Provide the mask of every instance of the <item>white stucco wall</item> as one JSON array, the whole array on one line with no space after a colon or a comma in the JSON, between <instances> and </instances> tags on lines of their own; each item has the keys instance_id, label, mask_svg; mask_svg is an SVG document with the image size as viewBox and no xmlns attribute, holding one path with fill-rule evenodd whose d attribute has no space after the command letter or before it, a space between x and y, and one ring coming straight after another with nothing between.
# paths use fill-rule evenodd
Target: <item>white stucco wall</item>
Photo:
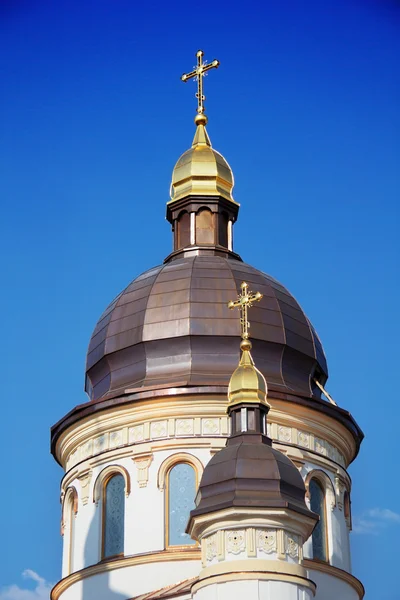
<instances>
[{"instance_id":1,"label":"white stucco wall","mask_svg":"<svg viewBox=\"0 0 400 600\"><path fill-rule=\"evenodd\" d=\"M243 580L237 581L214 584L201 589L194 595L194 600L291 600L312 600L313 596L312 591L304 587L286 582L276 581Z\"/></svg>"},{"instance_id":2,"label":"white stucco wall","mask_svg":"<svg viewBox=\"0 0 400 600\"><path fill-rule=\"evenodd\" d=\"M357 591L350 585L341 579L318 571L310 570L308 572L309 577L317 586L317 590L315 600L360 600Z\"/></svg>"},{"instance_id":3,"label":"white stucco wall","mask_svg":"<svg viewBox=\"0 0 400 600\"><path fill-rule=\"evenodd\" d=\"M151 563L122 568L88 577L73 584L61 594L62 600L126 600L140 594L167 586L195 576L199 573L201 566L200 561L187 561L183 562L175 562Z\"/></svg>"},{"instance_id":4,"label":"white stucco wall","mask_svg":"<svg viewBox=\"0 0 400 600\"><path fill-rule=\"evenodd\" d=\"M172 438L173 444L159 443L143 446L145 452L149 452L152 456L146 485L140 486L138 480L139 472L135 460L140 444L130 451L126 445L80 462L76 479L68 479L67 488L74 486L78 494L78 512L74 519L73 554L73 572L98 564L101 559L101 522L102 506L101 500L96 504L93 500L93 486L102 470L116 464L128 471L131 483L131 491L125 501L125 556L134 556L159 552L165 550L165 490L159 489L157 481L161 465L170 456L185 453L192 455L205 467L212 455L223 443L223 439L217 440L203 435L203 427L196 432L196 439ZM112 569L111 561L107 562L107 572L102 572L72 584L59 596L63 600L122 600L172 584L197 575L200 570L199 560L186 560L157 563L137 564L124 568ZM329 561L332 565L349 572L351 563L350 559L349 532L344 513L338 502L333 508L328 495L326 509L328 533ZM340 579L315 572L309 577L318 584L317 598L321 600L351 600L358 597L354 589ZM301 472L304 480L313 469L322 470L329 478L335 491L335 476L339 465L326 457L321 461L311 462L304 448L298 446L294 449L301 464ZM271 582L262 586L260 581L255 598L270 598L276 591ZM64 539L63 577L68 576L69 534L67 530ZM215 590L216 598L224 598L230 585L219 583ZM91 471L89 487L83 491L81 474L86 469ZM312 558L311 537L304 545L304 557ZM287 599L306 600L303 592L297 596L293 596L294 591L288 588ZM281 442L277 449L286 451L290 455L294 446L285 448ZM207 415L206 410L202 410L202 419ZM279 600L287 598L279 592ZM334 597L332 589L339 590ZM334 587L330 579L336 582ZM81 500L86 495L85 503Z\"/></svg>"}]
</instances>

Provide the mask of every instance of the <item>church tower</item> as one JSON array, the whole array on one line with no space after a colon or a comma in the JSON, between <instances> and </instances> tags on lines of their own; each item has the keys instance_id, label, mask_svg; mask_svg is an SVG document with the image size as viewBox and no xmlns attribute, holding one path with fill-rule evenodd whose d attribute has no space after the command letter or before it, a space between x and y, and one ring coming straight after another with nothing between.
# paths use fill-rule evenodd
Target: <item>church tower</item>
<instances>
[{"instance_id":1,"label":"church tower","mask_svg":"<svg viewBox=\"0 0 400 600\"><path fill-rule=\"evenodd\" d=\"M106 308L93 331L87 354L85 387L89 400L75 407L51 429L51 451L65 472L61 482L61 531L63 538L62 578L52 590L51 600L157 600L177 598L181 600L217 600L247 597L251 600L361 600L364 586L351 574L349 535L351 528L351 480L346 470L358 453L363 434L350 413L336 405L325 390L328 372L325 354L317 333L293 296L279 282L247 263L234 251L233 232L240 206L233 197L234 177L227 161L211 144L204 107L203 74L219 65L218 60L206 65L199 50L196 69L181 78L185 81L196 77L198 106L192 145L175 164L166 216L172 228L173 248L162 264L137 276ZM251 309L251 343L247 327Z\"/></svg>"}]
</instances>

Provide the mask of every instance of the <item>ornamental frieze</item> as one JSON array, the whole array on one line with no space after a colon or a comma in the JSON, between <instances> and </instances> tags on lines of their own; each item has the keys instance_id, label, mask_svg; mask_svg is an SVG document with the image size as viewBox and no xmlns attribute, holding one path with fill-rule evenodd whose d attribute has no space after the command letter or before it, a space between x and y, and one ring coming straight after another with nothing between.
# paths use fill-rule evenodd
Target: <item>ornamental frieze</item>
<instances>
[{"instance_id":1,"label":"ornamental frieze","mask_svg":"<svg viewBox=\"0 0 400 600\"><path fill-rule=\"evenodd\" d=\"M67 461L66 470L70 469L80 462L109 450L142 443L169 439L197 437L226 437L228 430L228 417L208 417L198 418L178 418L149 421L125 427L97 435L87 440L70 453ZM343 456L337 448L327 441L306 431L291 427L268 423L267 434L275 441L293 444L316 453L334 461L345 468L345 461Z\"/></svg>"},{"instance_id":2,"label":"ornamental frieze","mask_svg":"<svg viewBox=\"0 0 400 600\"><path fill-rule=\"evenodd\" d=\"M283 560L293 561L297 563L301 563L303 558L302 551L301 540L299 536L287 531L281 529L248 527L243 529L237 529L221 530L208 536L202 540L203 558L203 566L225 560L230 556L233 558L239 555L249 558L268 558L264 555L274 555L278 556Z\"/></svg>"}]
</instances>

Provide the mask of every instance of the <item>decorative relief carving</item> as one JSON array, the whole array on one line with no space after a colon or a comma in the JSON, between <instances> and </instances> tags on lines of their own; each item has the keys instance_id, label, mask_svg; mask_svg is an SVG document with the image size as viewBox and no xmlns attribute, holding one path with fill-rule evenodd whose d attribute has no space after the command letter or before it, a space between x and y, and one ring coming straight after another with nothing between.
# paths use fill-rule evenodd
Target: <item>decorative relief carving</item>
<instances>
[{"instance_id":1,"label":"decorative relief carving","mask_svg":"<svg viewBox=\"0 0 400 600\"><path fill-rule=\"evenodd\" d=\"M219 418L210 418L208 419L202 419L202 431L203 435L212 434L219 434L220 430Z\"/></svg>"},{"instance_id":2,"label":"decorative relief carving","mask_svg":"<svg viewBox=\"0 0 400 600\"><path fill-rule=\"evenodd\" d=\"M93 454L93 440L89 440L80 447L81 459L82 460Z\"/></svg>"},{"instance_id":3,"label":"decorative relief carving","mask_svg":"<svg viewBox=\"0 0 400 600\"><path fill-rule=\"evenodd\" d=\"M331 459L337 462L338 462L338 453L337 449L333 447L330 443L326 441L325 444L326 451L326 455Z\"/></svg>"},{"instance_id":4,"label":"decorative relief carving","mask_svg":"<svg viewBox=\"0 0 400 600\"><path fill-rule=\"evenodd\" d=\"M271 553L276 552L277 549L276 530L257 530L256 534L257 542L257 548L263 552L267 554Z\"/></svg>"},{"instance_id":5,"label":"decorative relief carving","mask_svg":"<svg viewBox=\"0 0 400 600\"><path fill-rule=\"evenodd\" d=\"M129 428L129 436L128 434L129 443L135 443L140 442L144 440L144 426L142 423L141 425L137 425Z\"/></svg>"},{"instance_id":6,"label":"decorative relief carving","mask_svg":"<svg viewBox=\"0 0 400 600\"><path fill-rule=\"evenodd\" d=\"M245 550L245 545L246 547L245 541L246 537L245 536L245 530L232 530L226 532L226 549L228 553L238 554Z\"/></svg>"},{"instance_id":7,"label":"decorative relief carving","mask_svg":"<svg viewBox=\"0 0 400 600\"><path fill-rule=\"evenodd\" d=\"M285 553L294 559L298 559L299 557L299 540L297 536L291 535L285 533Z\"/></svg>"},{"instance_id":8,"label":"decorative relief carving","mask_svg":"<svg viewBox=\"0 0 400 600\"><path fill-rule=\"evenodd\" d=\"M326 444L328 443L324 440L316 437L315 440L315 450L316 452L325 456L327 455L327 449Z\"/></svg>"},{"instance_id":9,"label":"decorative relief carving","mask_svg":"<svg viewBox=\"0 0 400 600\"><path fill-rule=\"evenodd\" d=\"M167 422L166 420L164 421L160 421L152 422L150 428L150 434L152 438L157 438L166 437L167 435Z\"/></svg>"},{"instance_id":10,"label":"decorative relief carving","mask_svg":"<svg viewBox=\"0 0 400 600\"><path fill-rule=\"evenodd\" d=\"M289 533L281 529L255 529L251 527L244 529L221 530L211 535L204 540L204 559L209 563L215 559L222 560L226 559L227 554L237 555L245 552L248 558L257 557L257 551L268 555L275 554L282 560L286 560L289 557L297 562L301 562L302 558L302 549L300 536Z\"/></svg>"},{"instance_id":11,"label":"decorative relief carving","mask_svg":"<svg viewBox=\"0 0 400 600\"><path fill-rule=\"evenodd\" d=\"M140 488L146 487L148 482L148 473L149 467L153 459L153 453L147 453L149 454L138 455L132 458L135 463L137 467L137 480Z\"/></svg>"},{"instance_id":12,"label":"decorative relief carving","mask_svg":"<svg viewBox=\"0 0 400 600\"><path fill-rule=\"evenodd\" d=\"M98 435L79 446L69 456L67 462L67 471L78 463L92 456L126 444L132 445L146 441L156 440L171 437L203 435L225 435L226 427L222 428L222 419L217 418L181 418L141 423L115 431ZM345 467L344 457L334 446L327 441L317 437L305 431L267 422L267 435L284 443L290 443L297 440L298 445L306 449L312 450L332 460Z\"/></svg>"},{"instance_id":13,"label":"decorative relief carving","mask_svg":"<svg viewBox=\"0 0 400 600\"><path fill-rule=\"evenodd\" d=\"M107 448L107 434L104 434L95 438L94 437L93 446L93 450L94 454L97 454L103 451Z\"/></svg>"},{"instance_id":14,"label":"decorative relief carving","mask_svg":"<svg viewBox=\"0 0 400 600\"><path fill-rule=\"evenodd\" d=\"M345 481L344 480L340 475L339 471L336 472L334 480L335 484L335 490L337 501L337 505L339 509L339 510L343 510L344 500L344 493L346 489Z\"/></svg>"},{"instance_id":15,"label":"decorative relief carving","mask_svg":"<svg viewBox=\"0 0 400 600\"><path fill-rule=\"evenodd\" d=\"M206 538L206 560L209 562L213 560L217 555L217 534L214 534Z\"/></svg>"},{"instance_id":16,"label":"decorative relief carving","mask_svg":"<svg viewBox=\"0 0 400 600\"><path fill-rule=\"evenodd\" d=\"M192 419L177 419L176 422L176 435L178 436L182 435L185 436L189 435L193 435L194 431L194 420Z\"/></svg>"},{"instance_id":17,"label":"decorative relief carving","mask_svg":"<svg viewBox=\"0 0 400 600\"><path fill-rule=\"evenodd\" d=\"M115 448L121 445L122 445L122 430L117 430L119 431L114 431L110 433L110 448Z\"/></svg>"},{"instance_id":18,"label":"decorative relief carving","mask_svg":"<svg viewBox=\"0 0 400 600\"><path fill-rule=\"evenodd\" d=\"M68 471L72 467L79 462L78 453L79 449L74 450L69 456L66 467Z\"/></svg>"},{"instance_id":19,"label":"decorative relief carving","mask_svg":"<svg viewBox=\"0 0 400 600\"><path fill-rule=\"evenodd\" d=\"M89 492L90 484L92 476L92 469L91 471L90 469L83 472L78 475L78 478L80 482L81 490L81 498L83 506L88 504L89 496Z\"/></svg>"},{"instance_id":20,"label":"decorative relief carving","mask_svg":"<svg viewBox=\"0 0 400 600\"><path fill-rule=\"evenodd\" d=\"M309 433L302 431L299 430L298 433L298 441L299 445L305 448L310 448L310 437Z\"/></svg>"},{"instance_id":21,"label":"decorative relief carving","mask_svg":"<svg viewBox=\"0 0 400 600\"><path fill-rule=\"evenodd\" d=\"M291 428L289 427L279 426L278 431L278 437L279 441L287 442L291 442L292 438L291 433Z\"/></svg>"}]
</instances>

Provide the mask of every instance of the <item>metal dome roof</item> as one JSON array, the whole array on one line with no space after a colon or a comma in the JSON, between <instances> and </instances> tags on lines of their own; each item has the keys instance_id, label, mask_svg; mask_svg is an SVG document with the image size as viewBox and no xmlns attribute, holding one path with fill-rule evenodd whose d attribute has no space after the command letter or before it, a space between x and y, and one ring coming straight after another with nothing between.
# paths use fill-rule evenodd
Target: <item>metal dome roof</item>
<instances>
[{"instance_id":1,"label":"metal dome roof","mask_svg":"<svg viewBox=\"0 0 400 600\"><path fill-rule=\"evenodd\" d=\"M206 466L199 486L196 498L196 508L191 511L190 518L200 515L233 507L240 508L288 508L318 520L317 516L308 509L305 502L305 487L303 479L299 471L293 462L281 452L273 448L270 439L258 434L244 434L228 438L227 445L213 456Z\"/></svg>"},{"instance_id":2,"label":"metal dome roof","mask_svg":"<svg viewBox=\"0 0 400 600\"><path fill-rule=\"evenodd\" d=\"M252 308L251 323L252 353L258 367L267 380L269 389L312 396L312 378L317 370L323 383L327 377L326 359L318 336L299 305L287 289L271 277L249 265L230 257L209 255L177 258L147 271L135 279L108 307L100 318L92 335L87 355L86 374L86 390L92 400L122 395L128 389L160 387L227 385L239 359L239 346L236 339L240 336L239 317L227 308L228 301L236 298L242 280L247 281L252 289L263 294L262 300Z\"/></svg>"}]
</instances>

